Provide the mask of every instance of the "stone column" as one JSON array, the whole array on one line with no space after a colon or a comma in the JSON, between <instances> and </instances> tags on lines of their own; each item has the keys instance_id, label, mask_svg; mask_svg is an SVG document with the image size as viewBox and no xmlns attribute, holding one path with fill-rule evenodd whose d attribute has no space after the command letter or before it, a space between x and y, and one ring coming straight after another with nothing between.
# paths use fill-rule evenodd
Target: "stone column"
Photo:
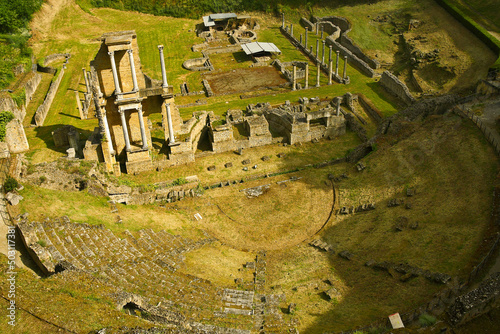
<instances>
[{"instance_id":1,"label":"stone column","mask_svg":"<svg viewBox=\"0 0 500 334\"><path fill-rule=\"evenodd\" d=\"M319 25L317 22L315 25L316 33L316 35L318 35L318 31Z\"/></svg>"},{"instance_id":2,"label":"stone column","mask_svg":"<svg viewBox=\"0 0 500 334\"><path fill-rule=\"evenodd\" d=\"M172 120L170 107L170 103L165 103L166 106L167 120L169 132L169 145L171 145L175 144L175 140L174 136Z\"/></svg>"},{"instance_id":3,"label":"stone column","mask_svg":"<svg viewBox=\"0 0 500 334\"><path fill-rule=\"evenodd\" d=\"M110 59L112 70L115 87L115 93L117 94L121 94L121 91L119 83L117 71L115 62L114 53L115 52L108 52L109 57L110 55Z\"/></svg>"},{"instance_id":4,"label":"stone column","mask_svg":"<svg viewBox=\"0 0 500 334\"><path fill-rule=\"evenodd\" d=\"M310 49L310 54L313 55L313 47L311 44Z\"/></svg>"},{"instance_id":5,"label":"stone column","mask_svg":"<svg viewBox=\"0 0 500 334\"><path fill-rule=\"evenodd\" d=\"M344 56L344 63L343 78L344 80L347 79L347 56Z\"/></svg>"},{"instance_id":6,"label":"stone column","mask_svg":"<svg viewBox=\"0 0 500 334\"><path fill-rule=\"evenodd\" d=\"M135 69L135 67L133 55L133 51L134 50L131 49L127 50L129 57L130 64L132 77L133 83L133 91L135 91L135 92L139 90L137 80Z\"/></svg>"},{"instance_id":7,"label":"stone column","mask_svg":"<svg viewBox=\"0 0 500 334\"><path fill-rule=\"evenodd\" d=\"M316 57L318 60L319 52L319 39L317 39L316 42Z\"/></svg>"},{"instance_id":8,"label":"stone column","mask_svg":"<svg viewBox=\"0 0 500 334\"><path fill-rule=\"evenodd\" d=\"M308 83L309 71L309 67L308 63L306 63L305 72L305 89L308 89Z\"/></svg>"},{"instance_id":9,"label":"stone column","mask_svg":"<svg viewBox=\"0 0 500 334\"><path fill-rule=\"evenodd\" d=\"M300 34L300 37L299 44L302 45L302 34Z\"/></svg>"},{"instance_id":10,"label":"stone column","mask_svg":"<svg viewBox=\"0 0 500 334\"><path fill-rule=\"evenodd\" d=\"M316 83L316 87L320 87L320 71L321 73L320 63L321 62L317 61L317 74Z\"/></svg>"},{"instance_id":11,"label":"stone column","mask_svg":"<svg viewBox=\"0 0 500 334\"><path fill-rule=\"evenodd\" d=\"M324 37L324 27L322 24L321 29L321 39L325 38Z\"/></svg>"},{"instance_id":12,"label":"stone column","mask_svg":"<svg viewBox=\"0 0 500 334\"><path fill-rule=\"evenodd\" d=\"M336 53L336 64L335 75L338 76L339 63L340 51L337 50Z\"/></svg>"},{"instance_id":13,"label":"stone column","mask_svg":"<svg viewBox=\"0 0 500 334\"><path fill-rule=\"evenodd\" d=\"M333 65L333 61L331 58L329 62L328 80L328 84L331 85L332 83L332 73Z\"/></svg>"},{"instance_id":14,"label":"stone column","mask_svg":"<svg viewBox=\"0 0 500 334\"><path fill-rule=\"evenodd\" d=\"M336 116L339 116L340 114L340 110L341 98L339 97L336 98L337 103L336 108Z\"/></svg>"},{"instance_id":15,"label":"stone column","mask_svg":"<svg viewBox=\"0 0 500 334\"><path fill-rule=\"evenodd\" d=\"M286 14L282 13L282 28L286 27L285 26L285 15Z\"/></svg>"},{"instance_id":16,"label":"stone column","mask_svg":"<svg viewBox=\"0 0 500 334\"><path fill-rule=\"evenodd\" d=\"M293 74L292 89L294 92L296 89L296 65L293 65Z\"/></svg>"},{"instance_id":17,"label":"stone column","mask_svg":"<svg viewBox=\"0 0 500 334\"><path fill-rule=\"evenodd\" d=\"M326 41L324 40L322 40L322 63L326 62L325 61L325 45Z\"/></svg>"},{"instance_id":18,"label":"stone column","mask_svg":"<svg viewBox=\"0 0 500 334\"><path fill-rule=\"evenodd\" d=\"M329 45L329 63L332 59L332 45Z\"/></svg>"},{"instance_id":19,"label":"stone column","mask_svg":"<svg viewBox=\"0 0 500 334\"><path fill-rule=\"evenodd\" d=\"M290 24L290 34L293 38L293 24Z\"/></svg>"},{"instance_id":20,"label":"stone column","mask_svg":"<svg viewBox=\"0 0 500 334\"><path fill-rule=\"evenodd\" d=\"M86 92L89 93L90 93L89 81L88 80L87 74L85 68L82 68L84 79L86 87Z\"/></svg>"},{"instance_id":21,"label":"stone column","mask_svg":"<svg viewBox=\"0 0 500 334\"><path fill-rule=\"evenodd\" d=\"M305 27L305 48L307 52L308 44L308 27Z\"/></svg>"},{"instance_id":22,"label":"stone column","mask_svg":"<svg viewBox=\"0 0 500 334\"><path fill-rule=\"evenodd\" d=\"M144 122L143 118L142 105L140 105L137 110L138 112L139 122L141 134L142 144L143 144L142 147L143 150L147 150L148 148L148 144L147 139Z\"/></svg>"},{"instance_id":23,"label":"stone column","mask_svg":"<svg viewBox=\"0 0 500 334\"><path fill-rule=\"evenodd\" d=\"M127 127L125 115L125 110L119 109L119 111L121 119L122 126L124 138L125 141L126 151L129 152L131 151L130 141Z\"/></svg>"},{"instance_id":24,"label":"stone column","mask_svg":"<svg viewBox=\"0 0 500 334\"><path fill-rule=\"evenodd\" d=\"M89 72L87 72L87 80L89 84L89 89L91 90L92 88L92 80L91 73ZM87 91L89 92L87 93L91 93L91 91Z\"/></svg>"},{"instance_id":25,"label":"stone column","mask_svg":"<svg viewBox=\"0 0 500 334\"><path fill-rule=\"evenodd\" d=\"M111 136L107 119L106 111L104 107L102 107L101 112L102 120L104 127L106 139L107 143L108 141L109 151L112 156L113 154L114 156L115 152L113 148L112 139L111 141Z\"/></svg>"},{"instance_id":26,"label":"stone column","mask_svg":"<svg viewBox=\"0 0 500 334\"><path fill-rule=\"evenodd\" d=\"M162 74L162 86L163 88L167 88L168 86L166 73L165 66L163 51L163 45L159 45L158 47L160 55L161 66Z\"/></svg>"}]
</instances>

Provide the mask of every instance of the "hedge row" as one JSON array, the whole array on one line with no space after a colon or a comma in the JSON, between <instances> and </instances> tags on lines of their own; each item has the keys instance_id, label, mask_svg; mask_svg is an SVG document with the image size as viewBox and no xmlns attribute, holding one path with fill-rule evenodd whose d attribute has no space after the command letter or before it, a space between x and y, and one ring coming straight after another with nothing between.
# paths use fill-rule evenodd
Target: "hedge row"
<instances>
[{"instance_id":1,"label":"hedge row","mask_svg":"<svg viewBox=\"0 0 500 334\"><path fill-rule=\"evenodd\" d=\"M493 68L500 70L500 41L493 36L484 28L477 23L449 0L435 0L439 4L448 12L479 38L483 42L492 50L498 55L498 58L492 67Z\"/></svg>"}]
</instances>

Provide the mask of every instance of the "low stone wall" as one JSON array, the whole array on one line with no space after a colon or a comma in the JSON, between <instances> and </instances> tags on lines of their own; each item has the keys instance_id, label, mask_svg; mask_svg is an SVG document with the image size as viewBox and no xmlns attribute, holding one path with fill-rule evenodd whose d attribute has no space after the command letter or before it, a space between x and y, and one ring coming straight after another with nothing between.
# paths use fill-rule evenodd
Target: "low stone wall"
<instances>
[{"instance_id":1,"label":"low stone wall","mask_svg":"<svg viewBox=\"0 0 500 334\"><path fill-rule=\"evenodd\" d=\"M64 65L60 72L55 81L52 82L43 103L39 106L34 116L34 122L36 126L42 126L47 115L59 86L64 74L65 68Z\"/></svg>"},{"instance_id":2,"label":"low stone wall","mask_svg":"<svg viewBox=\"0 0 500 334\"><path fill-rule=\"evenodd\" d=\"M207 95L207 97L210 97L214 95L214 94L207 80L203 78L202 83L206 91Z\"/></svg>"},{"instance_id":3,"label":"low stone wall","mask_svg":"<svg viewBox=\"0 0 500 334\"><path fill-rule=\"evenodd\" d=\"M447 312L451 322L455 327L466 323L475 318L488 312L492 309L500 306L500 272L498 272L488 279L482 282L478 288L456 298L453 304L448 308Z\"/></svg>"},{"instance_id":4,"label":"low stone wall","mask_svg":"<svg viewBox=\"0 0 500 334\"><path fill-rule=\"evenodd\" d=\"M410 92L407 86L391 73L388 71L384 71L381 78L379 82L380 84L391 93L399 98L404 101L407 105L411 105L415 102L415 98L413 96Z\"/></svg>"},{"instance_id":5,"label":"low stone wall","mask_svg":"<svg viewBox=\"0 0 500 334\"><path fill-rule=\"evenodd\" d=\"M55 61L67 59L71 57L71 54L67 53L60 53L56 54L52 54L44 58L44 66L46 66L51 63Z\"/></svg>"},{"instance_id":6,"label":"low stone wall","mask_svg":"<svg viewBox=\"0 0 500 334\"><path fill-rule=\"evenodd\" d=\"M212 48L203 50L202 53L205 57L212 54L235 53L234 52L242 51L242 49L240 45L235 45L237 46L229 46Z\"/></svg>"},{"instance_id":7,"label":"low stone wall","mask_svg":"<svg viewBox=\"0 0 500 334\"><path fill-rule=\"evenodd\" d=\"M183 62L182 66L186 69L189 70L194 71L198 71L213 70L213 66L209 62L207 67L206 64L209 59L205 57L200 57L202 58L189 59Z\"/></svg>"},{"instance_id":8,"label":"low stone wall","mask_svg":"<svg viewBox=\"0 0 500 334\"><path fill-rule=\"evenodd\" d=\"M330 22L326 21L316 23L320 26L319 27L320 31L321 29L335 40L337 40L341 35L341 29Z\"/></svg>"}]
</instances>

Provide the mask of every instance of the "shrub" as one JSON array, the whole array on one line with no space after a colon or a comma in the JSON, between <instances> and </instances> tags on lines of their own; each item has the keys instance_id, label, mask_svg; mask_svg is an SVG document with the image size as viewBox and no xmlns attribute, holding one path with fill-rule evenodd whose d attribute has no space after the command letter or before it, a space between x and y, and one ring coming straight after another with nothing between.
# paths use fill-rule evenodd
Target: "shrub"
<instances>
[{"instance_id":1,"label":"shrub","mask_svg":"<svg viewBox=\"0 0 500 334\"><path fill-rule=\"evenodd\" d=\"M45 247L46 247L46 243L45 240L38 240L37 242L40 246Z\"/></svg>"},{"instance_id":2,"label":"shrub","mask_svg":"<svg viewBox=\"0 0 500 334\"><path fill-rule=\"evenodd\" d=\"M3 186L4 187L4 191L7 193L14 190L19 187L19 184L17 180L10 176L7 176Z\"/></svg>"},{"instance_id":3,"label":"shrub","mask_svg":"<svg viewBox=\"0 0 500 334\"><path fill-rule=\"evenodd\" d=\"M14 117L13 113L9 111L3 111L1 112L0 113L0 141L4 141L6 133L6 126Z\"/></svg>"},{"instance_id":4,"label":"shrub","mask_svg":"<svg viewBox=\"0 0 500 334\"><path fill-rule=\"evenodd\" d=\"M436 322L436 317L435 317L431 315L423 313L419 318L419 322L422 327L426 327L434 325Z\"/></svg>"}]
</instances>

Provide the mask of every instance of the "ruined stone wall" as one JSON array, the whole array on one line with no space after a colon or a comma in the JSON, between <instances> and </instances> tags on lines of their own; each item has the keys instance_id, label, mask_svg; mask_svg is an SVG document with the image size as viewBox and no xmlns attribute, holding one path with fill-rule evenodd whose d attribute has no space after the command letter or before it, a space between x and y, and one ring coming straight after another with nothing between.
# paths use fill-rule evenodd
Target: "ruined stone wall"
<instances>
[{"instance_id":1,"label":"ruined stone wall","mask_svg":"<svg viewBox=\"0 0 500 334\"><path fill-rule=\"evenodd\" d=\"M52 54L44 58L44 66L46 66L55 61L57 61L67 59L72 55L68 53L60 53L56 54Z\"/></svg>"},{"instance_id":2,"label":"ruined stone wall","mask_svg":"<svg viewBox=\"0 0 500 334\"><path fill-rule=\"evenodd\" d=\"M341 29L330 22L326 21L322 21L317 23L319 26L319 30L323 29L323 31L335 40L337 40L341 35Z\"/></svg>"},{"instance_id":3,"label":"ruined stone wall","mask_svg":"<svg viewBox=\"0 0 500 334\"><path fill-rule=\"evenodd\" d=\"M315 29L315 25L310 21L307 18L303 17L302 17L299 22L305 28L307 27L309 31L309 32L314 30L312 29Z\"/></svg>"},{"instance_id":4,"label":"ruined stone wall","mask_svg":"<svg viewBox=\"0 0 500 334\"><path fill-rule=\"evenodd\" d=\"M64 65L58 74L56 79L51 84L48 92L42 104L38 108L34 116L35 126L42 126L51 106L51 105L59 87L61 81L64 75L65 69Z\"/></svg>"},{"instance_id":5,"label":"ruined stone wall","mask_svg":"<svg viewBox=\"0 0 500 334\"><path fill-rule=\"evenodd\" d=\"M240 45L236 45L234 46L216 47L208 49L203 50L202 53L206 58L208 55L215 54L232 53L241 51L242 49Z\"/></svg>"},{"instance_id":6,"label":"ruined stone wall","mask_svg":"<svg viewBox=\"0 0 500 334\"><path fill-rule=\"evenodd\" d=\"M21 121L18 119L13 119L7 124L6 129L6 133L5 140L11 153L20 153L25 152L29 150L29 146L27 138L25 134L24 128Z\"/></svg>"},{"instance_id":7,"label":"ruined stone wall","mask_svg":"<svg viewBox=\"0 0 500 334\"><path fill-rule=\"evenodd\" d=\"M368 76L372 78L375 76L375 73L371 67L364 61L359 58L353 53L345 47L335 40L329 36L326 39L326 45L329 46L331 45L333 51L340 51L340 55L342 58L347 55L347 59L350 64L353 65L363 73ZM341 72L339 67L339 69L339 75Z\"/></svg>"},{"instance_id":8,"label":"ruined stone wall","mask_svg":"<svg viewBox=\"0 0 500 334\"><path fill-rule=\"evenodd\" d=\"M380 68L380 63L376 60L372 59L363 53L363 52L359 47L355 45L353 41L352 41L345 33L340 36L340 43L354 54L360 59L368 64L371 68L376 69Z\"/></svg>"},{"instance_id":9,"label":"ruined stone wall","mask_svg":"<svg viewBox=\"0 0 500 334\"><path fill-rule=\"evenodd\" d=\"M318 18L320 17L314 17L312 18L312 22L317 23L321 21L325 21L330 22L335 26L339 27L341 29L342 33L346 33L350 31L351 29L351 24L346 18L342 17L335 16L332 16L328 17L324 17Z\"/></svg>"},{"instance_id":10,"label":"ruined stone wall","mask_svg":"<svg viewBox=\"0 0 500 334\"><path fill-rule=\"evenodd\" d=\"M25 106L27 107L31 101L34 94L40 82L41 82L42 76L40 73L33 72L32 76L31 77L26 83L24 87L25 91L26 100L25 102Z\"/></svg>"},{"instance_id":11,"label":"ruined stone wall","mask_svg":"<svg viewBox=\"0 0 500 334\"><path fill-rule=\"evenodd\" d=\"M18 119L23 120L25 116L26 112L24 105L20 107L18 107L16 102L12 99L10 95L6 94L6 96L0 98L0 111L9 111L13 113L15 118Z\"/></svg>"},{"instance_id":12,"label":"ruined stone wall","mask_svg":"<svg viewBox=\"0 0 500 334\"><path fill-rule=\"evenodd\" d=\"M388 71L384 71L380 80L379 83L386 89L391 93L396 96L402 100L408 105L410 105L415 102L415 98L413 96L410 92L407 86L394 75Z\"/></svg>"},{"instance_id":13,"label":"ruined stone wall","mask_svg":"<svg viewBox=\"0 0 500 334\"><path fill-rule=\"evenodd\" d=\"M383 116L379 110L375 107L371 100L370 100L365 96L362 94L358 94L358 101L361 106L370 117L378 123L382 120Z\"/></svg>"}]
</instances>

